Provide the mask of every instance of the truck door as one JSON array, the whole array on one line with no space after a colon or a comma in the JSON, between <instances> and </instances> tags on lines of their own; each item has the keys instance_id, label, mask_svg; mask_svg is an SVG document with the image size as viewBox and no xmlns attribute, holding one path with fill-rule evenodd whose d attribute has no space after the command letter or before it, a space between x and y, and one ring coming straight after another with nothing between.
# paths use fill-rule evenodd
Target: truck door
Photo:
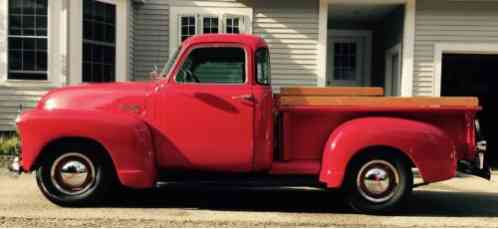
<instances>
[{"instance_id":1,"label":"truck door","mask_svg":"<svg viewBox=\"0 0 498 229\"><path fill-rule=\"evenodd\" d=\"M158 156L162 167L178 168L208 171L239 172L251 171L253 162L254 108L255 101L251 86L248 81L248 57L248 52L244 48L236 46L202 46L188 50L179 62L180 67L171 77L169 82L160 92L160 104L156 104L160 119L160 136L164 139L159 139L160 151Z\"/></svg>"}]
</instances>

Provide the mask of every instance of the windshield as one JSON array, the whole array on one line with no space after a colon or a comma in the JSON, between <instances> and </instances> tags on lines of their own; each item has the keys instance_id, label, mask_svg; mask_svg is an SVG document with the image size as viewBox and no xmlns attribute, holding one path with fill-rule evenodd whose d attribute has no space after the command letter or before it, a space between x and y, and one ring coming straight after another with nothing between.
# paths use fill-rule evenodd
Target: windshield
<instances>
[{"instance_id":1,"label":"windshield","mask_svg":"<svg viewBox=\"0 0 498 229\"><path fill-rule=\"evenodd\" d=\"M168 61L164 66L162 70L160 75L161 77L165 77L169 73L177 58L179 54L181 47L177 48L173 55L172 55Z\"/></svg>"}]
</instances>

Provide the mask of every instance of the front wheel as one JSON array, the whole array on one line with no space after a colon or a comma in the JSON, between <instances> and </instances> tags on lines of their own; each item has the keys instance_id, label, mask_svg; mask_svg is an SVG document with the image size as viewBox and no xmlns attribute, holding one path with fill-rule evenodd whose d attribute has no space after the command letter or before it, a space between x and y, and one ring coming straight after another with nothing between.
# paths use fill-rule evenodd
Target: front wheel
<instances>
[{"instance_id":1,"label":"front wheel","mask_svg":"<svg viewBox=\"0 0 498 229\"><path fill-rule=\"evenodd\" d=\"M101 157L98 157L96 152L89 153L85 148L70 147L74 149L67 149L56 152L45 159L36 172L37 183L44 196L55 204L63 206L79 206L93 204L101 200L103 196L111 187L113 178L109 168L107 168Z\"/></svg>"},{"instance_id":2,"label":"front wheel","mask_svg":"<svg viewBox=\"0 0 498 229\"><path fill-rule=\"evenodd\" d=\"M353 163L349 179L347 181L348 194L346 199L348 204L354 209L361 212L370 213L385 213L396 209L411 192L413 183L413 178L409 164L403 160L396 158L370 156L359 160Z\"/></svg>"}]
</instances>

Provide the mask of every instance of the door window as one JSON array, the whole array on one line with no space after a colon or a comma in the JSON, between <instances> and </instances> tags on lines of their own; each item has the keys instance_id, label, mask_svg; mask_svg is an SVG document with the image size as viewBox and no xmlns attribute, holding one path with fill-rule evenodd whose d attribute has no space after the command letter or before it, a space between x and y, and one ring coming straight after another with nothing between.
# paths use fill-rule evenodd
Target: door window
<instances>
[{"instance_id":1,"label":"door window","mask_svg":"<svg viewBox=\"0 0 498 229\"><path fill-rule=\"evenodd\" d=\"M358 72L356 58L357 60L357 48L356 43L350 42L338 42L334 44L334 80L339 80L352 81L356 80L357 70Z\"/></svg>"},{"instance_id":2,"label":"door window","mask_svg":"<svg viewBox=\"0 0 498 229\"><path fill-rule=\"evenodd\" d=\"M180 83L218 84L241 84L245 82L245 51L241 48L226 48L214 47L212 48L198 48L193 50L183 64L176 76L176 81Z\"/></svg>"}]
</instances>

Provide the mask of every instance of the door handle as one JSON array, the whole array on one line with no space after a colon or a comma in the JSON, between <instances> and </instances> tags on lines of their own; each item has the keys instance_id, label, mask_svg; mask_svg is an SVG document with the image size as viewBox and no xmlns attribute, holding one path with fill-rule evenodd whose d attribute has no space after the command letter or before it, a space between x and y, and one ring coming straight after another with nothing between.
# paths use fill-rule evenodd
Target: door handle
<instances>
[{"instance_id":1,"label":"door handle","mask_svg":"<svg viewBox=\"0 0 498 229\"><path fill-rule=\"evenodd\" d=\"M255 100L253 95L249 94L243 94L245 95L233 96L232 95L232 99L235 100L242 100L253 101Z\"/></svg>"}]
</instances>

